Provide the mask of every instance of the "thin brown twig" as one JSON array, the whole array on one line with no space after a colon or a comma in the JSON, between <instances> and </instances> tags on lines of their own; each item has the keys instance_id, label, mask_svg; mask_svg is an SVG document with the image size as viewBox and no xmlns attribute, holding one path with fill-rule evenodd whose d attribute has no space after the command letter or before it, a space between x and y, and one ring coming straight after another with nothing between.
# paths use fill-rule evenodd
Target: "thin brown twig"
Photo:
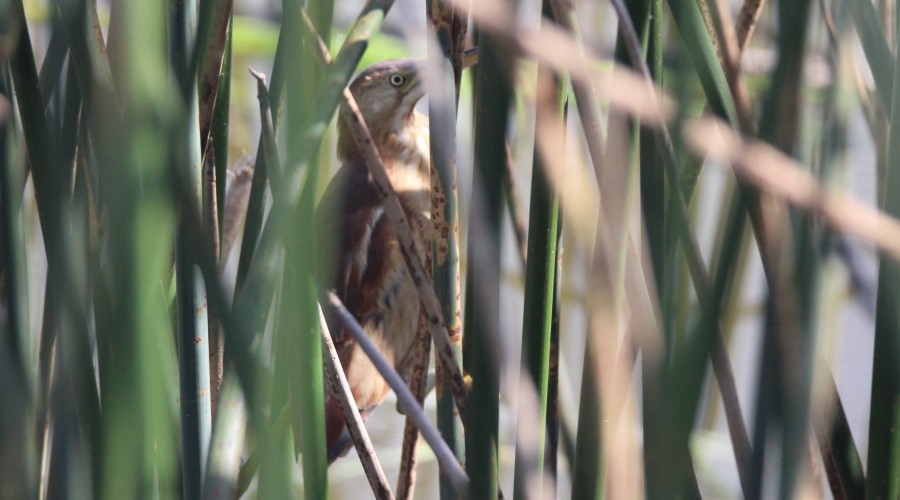
<instances>
[{"instance_id":1,"label":"thin brown twig","mask_svg":"<svg viewBox=\"0 0 900 500\"><path fill-rule=\"evenodd\" d=\"M745 0L738 15L736 25L736 36L740 52L743 52L751 39L765 2L765 0Z\"/></svg>"},{"instance_id":2,"label":"thin brown twig","mask_svg":"<svg viewBox=\"0 0 900 500\"><path fill-rule=\"evenodd\" d=\"M215 156L212 141L208 141L204 165L202 189L202 214L206 236L210 243L218 269L218 273L221 274L223 264L221 254L217 208ZM210 390L210 399L212 415L214 418L216 411L216 405L224 377L224 336L221 324L213 310L208 310L208 319Z\"/></svg>"},{"instance_id":3,"label":"thin brown twig","mask_svg":"<svg viewBox=\"0 0 900 500\"><path fill-rule=\"evenodd\" d=\"M207 40L207 46L198 77L199 121L199 126L201 142L201 150L204 150L209 137L213 113L216 102L226 43L226 37L231 18L233 0L221 0L214 3L209 36Z\"/></svg>"},{"instance_id":4,"label":"thin brown twig","mask_svg":"<svg viewBox=\"0 0 900 500\"><path fill-rule=\"evenodd\" d=\"M816 213L835 230L864 238L893 258L900 261L900 221L882 211L872 207L850 195L824 187L810 172L783 153L771 146L760 142L746 142L726 124L718 120L708 118L688 123L685 130L689 144L698 153L719 158L730 163L737 174L766 191L794 205ZM718 142L710 139L717 136L722 137Z\"/></svg>"},{"instance_id":5,"label":"thin brown twig","mask_svg":"<svg viewBox=\"0 0 900 500\"><path fill-rule=\"evenodd\" d=\"M415 396L418 404L424 408L424 400L427 394L427 376L431 346L431 339L428 332L425 315L420 311L415 339L412 349L412 358L409 369L408 386ZM397 495L398 499L406 500L412 498L415 486L417 463L417 448L419 437L419 431L410 415L405 420L401 453L400 469L398 476ZM425 254L424 266L427 271L433 269L431 258L432 252L428 250ZM433 278L430 272L428 277Z\"/></svg>"},{"instance_id":6,"label":"thin brown twig","mask_svg":"<svg viewBox=\"0 0 900 500\"><path fill-rule=\"evenodd\" d=\"M271 111L271 104L266 79L266 75L257 71L252 68L248 68L249 72L257 81L257 95L260 109L261 127L261 137L262 151L265 156L267 165L270 165L269 174L273 182L277 184L280 180L282 175L275 139L274 126Z\"/></svg>"},{"instance_id":7,"label":"thin brown twig","mask_svg":"<svg viewBox=\"0 0 900 500\"><path fill-rule=\"evenodd\" d=\"M331 64L332 60L330 53L326 45L319 35L317 30L314 24L310 18L306 9L301 7L301 19L307 30L308 36L313 37L313 42L317 47L322 60L326 64Z\"/></svg>"},{"instance_id":8,"label":"thin brown twig","mask_svg":"<svg viewBox=\"0 0 900 500\"><path fill-rule=\"evenodd\" d=\"M407 415L404 426L400 466L398 477L397 498L405 500L413 497L416 475L417 457L416 451L419 435L419 431L413 419ZM414 359L410 372L408 384L415 397L418 404L422 407L426 395L427 385L427 375L428 361L431 348L431 339L428 334L424 316L420 314L419 329L416 334L416 340L412 348Z\"/></svg>"},{"instance_id":9,"label":"thin brown twig","mask_svg":"<svg viewBox=\"0 0 900 500\"><path fill-rule=\"evenodd\" d=\"M712 17L713 25L716 29L721 49L719 53L727 82L735 103L735 108L739 123L744 133L752 133L755 128L748 90L745 83L740 77L740 61L743 50L741 42L737 37L732 21L728 4L726 0L713 0L711 3L713 7Z\"/></svg>"},{"instance_id":10,"label":"thin brown twig","mask_svg":"<svg viewBox=\"0 0 900 500\"><path fill-rule=\"evenodd\" d=\"M230 174L231 180L226 191L222 229L222 239L221 254L223 263L227 261L230 255L246 216L248 198L249 198L254 170L255 159L248 155L241 158Z\"/></svg>"}]
</instances>

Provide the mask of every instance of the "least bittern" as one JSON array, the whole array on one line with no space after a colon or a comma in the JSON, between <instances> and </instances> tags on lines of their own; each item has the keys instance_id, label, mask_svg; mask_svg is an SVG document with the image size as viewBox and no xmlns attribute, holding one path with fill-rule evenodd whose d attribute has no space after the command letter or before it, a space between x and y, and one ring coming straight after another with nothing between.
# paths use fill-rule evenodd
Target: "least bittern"
<instances>
[{"instance_id":1,"label":"least bittern","mask_svg":"<svg viewBox=\"0 0 900 500\"><path fill-rule=\"evenodd\" d=\"M363 158L342 118L339 122L338 155L343 164L328 186L317 210L316 219L319 242L320 284L324 290L332 289L402 375L408 372L419 324L420 307L418 295L403 258L397 238L384 212L381 200ZM384 166L413 230L419 248L429 249L431 194L428 119L413 109L425 92L416 60L396 59L375 64L357 76L350 87L382 159ZM329 321L332 334L350 388L363 419L386 398L390 388L368 358L336 321ZM330 394L326 400L326 426L329 462L343 454L351 445L337 400ZM350 112L342 106L341 114Z\"/></svg>"}]
</instances>

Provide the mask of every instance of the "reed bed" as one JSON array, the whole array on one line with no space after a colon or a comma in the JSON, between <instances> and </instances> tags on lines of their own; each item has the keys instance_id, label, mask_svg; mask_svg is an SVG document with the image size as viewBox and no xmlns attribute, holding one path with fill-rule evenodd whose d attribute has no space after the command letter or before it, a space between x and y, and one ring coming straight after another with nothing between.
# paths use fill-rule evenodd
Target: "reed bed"
<instances>
[{"instance_id":1,"label":"reed bed","mask_svg":"<svg viewBox=\"0 0 900 500\"><path fill-rule=\"evenodd\" d=\"M0 12L0 498L310 498L348 497L405 498L899 498L900 488L900 230L900 134L889 126L900 113L900 11L893 0L611 0L603 2L477 0L255 1L11 0ZM340 105L353 112L352 140L360 147L417 285L424 321L418 344L433 359L407 388L386 362L375 362L396 387L399 417L388 403L363 424L349 396L322 312L356 333L358 326L337 297L319 289L317 243L335 235L316 229L315 210L324 187L337 167L334 122ZM430 116L433 240L418 246L347 85L357 72L373 62L394 57L420 57L428 93L419 108ZM324 400L339 393L357 450L330 467L326 455Z\"/></svg>"}]
</instances>

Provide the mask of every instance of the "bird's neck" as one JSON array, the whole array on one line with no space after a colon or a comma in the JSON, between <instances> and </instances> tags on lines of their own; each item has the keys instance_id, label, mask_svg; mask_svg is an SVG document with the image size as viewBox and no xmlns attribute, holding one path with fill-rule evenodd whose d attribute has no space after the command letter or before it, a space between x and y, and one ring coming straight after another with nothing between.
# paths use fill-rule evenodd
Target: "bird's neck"
<instances>
[{"instance_id":1,"label":"bird's neck","mask_svg":"<svg viewBox=\"0 0 900 500\"><path fill-rule=\"evenodd\" d=\"M378 123L368 124L370 133L385 167L389 174L396 172L408 170L412 173L419 172L428 175L430 171L430 159L428 118L415 111L402 120L395 121L391 123ZM364 156L355 141L350 130L342 122L339 133L338 153L342 160L359 160L359 163L364 164Z\"/></svg>"},{"instance_id":2,"label":"bird's neck","mask_svg":"<svg viewBox=\"0 0 900 500\"><path fill-rule=\"evenodd\" d=\"M376 142L386 168L390 170L398 169L419 171L428 174L430 167L429 129L427 117L416 112L412 112L404 125L390 129L377 131L380 137L376 137Z\"/></svg>"}]
</instances>

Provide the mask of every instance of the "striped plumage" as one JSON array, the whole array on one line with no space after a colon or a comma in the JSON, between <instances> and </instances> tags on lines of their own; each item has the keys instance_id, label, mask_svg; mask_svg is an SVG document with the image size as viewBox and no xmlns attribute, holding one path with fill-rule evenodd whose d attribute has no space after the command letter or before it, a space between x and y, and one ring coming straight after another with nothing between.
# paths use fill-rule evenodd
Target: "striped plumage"
<instances>
[{"instance_id":1,"label":"striped plumage","mask_svg":"<svg viewBox=\"0 0 900 500\"><path fill-rule=\"evenodd\" d=\"M318 252L320 263L320 284L324 290L333 289L387 358L402 374L406 371L419 320L419 298L405 264L395 236L365 164L343 120L339 120L338 156L343 164L328 186L317 210ZM428 248L430 230L430 166L427 118L413 110L424 91L415 62L409 58L381 62L362 72L350 86L382 158L387 173L406 213L421 248ZM364 417L387 396L389 388L367 357L337 322L329 321L336 347L356 403ZM344 421L335 397L328 395L326 402L326 422L330 461L346 451L350 444L346 437Z\"/></svg>"}]
</instances>

